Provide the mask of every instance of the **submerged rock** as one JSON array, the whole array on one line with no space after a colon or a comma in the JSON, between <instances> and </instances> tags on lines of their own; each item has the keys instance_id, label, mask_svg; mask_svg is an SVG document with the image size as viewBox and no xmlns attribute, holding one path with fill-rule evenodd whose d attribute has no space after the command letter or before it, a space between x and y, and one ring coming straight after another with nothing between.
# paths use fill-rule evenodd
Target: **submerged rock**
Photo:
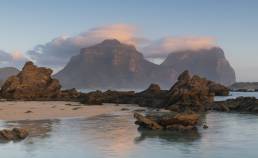
<instances>
[{"instance_id":1,"label":"submerged rock","mask_svg":"<svg viewBox=\"0 0 258 158\"><path fill-rule=\"evenodd\" d=\"M14 129L10 130L5 129L0 131L0 140L3 141L17 141L25 139L29 134L27 130L22 128L12 128Z\"/></svg>"},{"instance_id":2,"label":"submerged rock","mask_svg":"<svg viewBox=\"0 0 258 158\"><path fill-rule=\"evenodd\" d=\"M56 97L57 97L60 91L61 87L58 80L52 78L51 75L53 71L50 69L42 67L38 67L36 66L31 62L27 62L24 66L21 72L14 76L9 77L3 85L1 89L1 96L7 99L24 100L42 100L40 99L49 100Z\"/></svg>"}]
</instances>

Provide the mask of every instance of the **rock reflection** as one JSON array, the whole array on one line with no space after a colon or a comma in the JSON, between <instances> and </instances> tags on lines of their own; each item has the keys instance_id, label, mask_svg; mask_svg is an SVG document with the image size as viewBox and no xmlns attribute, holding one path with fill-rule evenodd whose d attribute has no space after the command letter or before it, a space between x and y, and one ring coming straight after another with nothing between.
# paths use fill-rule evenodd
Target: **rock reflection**
<instances>
[{"instance_id":1,"label":"rock reflection","mask_svg":"<svg viewBox=\"0 0 258 158\"><path fill-rule=\"evenodd\" d=\"M185 132L172 131L156 130L141 129L139 128L138 130L140 134L140 136L135 138L135 143L139 143L148 139L159 139L167 141L165 142L168 143L190 143L200 139L201 137L200 132L199 134L198 130L193 130Z\"/></svg>"},{"instance_id":2,"label":"rock reflection","mask_svg":"<svg viewBox=\"0 0 258 158\"><path fill-rule=\"evenodd\" d=\"M48 138L49 136L49 134L52 130L53 124L55 124L59 122L59 120L24 120L20 121L6 121L5 123L5 127L8 128L20 127L28 130L29 132L29 137L33 137Z\"/></svg>"}]
</instances>

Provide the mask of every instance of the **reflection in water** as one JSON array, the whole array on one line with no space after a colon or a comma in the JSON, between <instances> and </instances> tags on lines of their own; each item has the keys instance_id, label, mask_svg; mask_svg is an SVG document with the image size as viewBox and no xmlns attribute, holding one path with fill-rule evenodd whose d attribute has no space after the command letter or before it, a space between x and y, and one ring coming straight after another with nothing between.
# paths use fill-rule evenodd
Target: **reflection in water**
<instances>
[{"instance_id":1,"label":"reflection in water","mask_svg":"<svg viewBox=\"0 0 258 158\"><path fill-rule=\"evenodd\" d=\"M147 139L160 139L166 141L167 145L169 143L173 144L174 143L190 143L196 140L200 139L200 135L198 131L199 130L193 130L185 132L169 131L170 130L164 131L160 130L160 131L147 130L143 129L139 129L139 131L141 134L139 137L135 138L135 142L138 143Z\"/></svg>"},{"instance_id":2,"label":"reflection in water","mask_svg":"<svg viewBox=\"0 0 258 158\"><path fill-rule=\"evenodd\" d=\"M258 153L257 149L258 143L258 137L257 133L258 129L258 116L243 114L217 113L209 113L205 119L209 127L206 131L201 128L197 131L183 134L178 132L164 131L136 130L138 126L134 125L134 120L130 112L121 111L109 115L105 115L84 119L72 119L52 120L30 121L6 122L0 121L0 128L12 127L17 126L28 128L31 132L30 136L22 142L14 143L0 144L0 157L7 158L57 158L55 157L70 158L72 157L77 158L135 158L133 157L142 158L147 157L151 158L162 157L172 157L215 158L220 157L224 158L231 157L239 158L246 157L257 157Z\"/></svg>"}]
</instances>

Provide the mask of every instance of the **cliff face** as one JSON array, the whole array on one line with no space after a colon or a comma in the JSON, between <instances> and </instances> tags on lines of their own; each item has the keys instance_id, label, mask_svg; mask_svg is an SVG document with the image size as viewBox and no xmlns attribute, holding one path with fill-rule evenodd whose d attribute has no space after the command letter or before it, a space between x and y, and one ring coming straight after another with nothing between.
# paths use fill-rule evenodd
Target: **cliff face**
<instances>
[{"instance_id":1,"label":"cliff face","mask_svg":"<svg viewBox=\"0 0 258 158\"><path fill-rule=\"evenodd\" d=\"M143 55L137 51L135 47L130 45L123 44L116 40L106 40L101 43L97 45L90 47L82 49L80 54L77 56L72 57L72 58L65 68L56 74L55 77L59 79L64 87L70 88L74 87L79 88L143 88L149 85L153 81L158 80L156 76L155 72L166 73L166 70L162 71L159 71L159 66L148 61L144 59ZM167 77L166 80L170 80Z\"/></svg>"},{"instance_id":2,"label":"cliff face","mask_svg":"<svg viewBox=\"0 0 258 158\"><path fill-rule=\"evenodd\" d=\"M82 49L79 55L72 57L69 63L65 67L64 69L57 73L54 77L60 80L62 86L66 88L74 88L110 89L120 89L127 88L140 89L145 88L152 83L157 83L164 89L168 89L172 84L176 82L178 75L185 70L189 70L192 74L196 74L207 78L208 79L227 85L235 82L235 74L233 69L225 58L223 51L219 48L213 48L209 50L202 50L195 52L187 51L170 54L166 60L161 65L157 65L146 60L140 52L138 52L134 46L123 44L116 40L106 40L101 43L94 46Z\"/></svg>"},{"instance_id":3,"label":"cliff face","mask_svg":"<svg viewBox=\"0 0 258 158\"><path fill-rule=\"evenodd\" d=\"M210 49L204 49L196 51L190 51L192 50L184 51L174 52L170 54L167 58L161 65L165 66L172 67L179 73L184 71L185 70L189 70L191 73L199 75L205 77L210 80L212 80L225 85L230 85L236 81L235 73L233 68L232 68L230 64L225 57L224 53L222 49L217 47L214 47Z\"/></svg>"}]
</instances>

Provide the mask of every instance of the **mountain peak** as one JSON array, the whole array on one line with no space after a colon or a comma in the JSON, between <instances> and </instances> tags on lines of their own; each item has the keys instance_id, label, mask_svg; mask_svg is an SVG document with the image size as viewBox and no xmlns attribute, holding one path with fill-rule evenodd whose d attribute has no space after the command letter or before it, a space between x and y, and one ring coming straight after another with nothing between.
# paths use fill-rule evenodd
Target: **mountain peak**
<instances>
[{"instance_id":1,"label":"mountain peak","mask_svg":"<svg viewBox=\"0 0 258 158\"><path fill-rule=\"evenodd\" d=\"M100 43L102 45L112 45L116 46L117 45L121 45L121 42L116 39L107 39Z\"/></svg>"}]
</instances>

